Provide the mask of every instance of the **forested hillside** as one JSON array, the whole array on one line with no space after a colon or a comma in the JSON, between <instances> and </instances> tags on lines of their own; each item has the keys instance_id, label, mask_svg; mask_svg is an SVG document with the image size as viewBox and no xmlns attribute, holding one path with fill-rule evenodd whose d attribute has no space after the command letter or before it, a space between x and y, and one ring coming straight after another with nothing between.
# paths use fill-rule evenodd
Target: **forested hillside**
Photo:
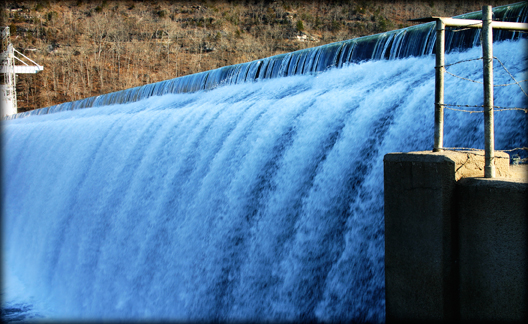
<instances>
[{"instance_id":1,"label":"forested hillside","mask_svg":"<svg viewBox=\"0 0 528 324\"><path fill-rule=\"evenodd\" d=\"M427 16L452 16L480 10L483 4L504 5L509 1L492 0L484 1L402 1L287 1L236 0L228 1L107 1L52 1L8 1L2 3L1 26L10 26L12 42L17 50L44 66L44 71L34 75L19 75L17 86L19 112L25 111L159 81L301 49L405 27L410 25L409 19Z\"/></svg>"}]
</instances>

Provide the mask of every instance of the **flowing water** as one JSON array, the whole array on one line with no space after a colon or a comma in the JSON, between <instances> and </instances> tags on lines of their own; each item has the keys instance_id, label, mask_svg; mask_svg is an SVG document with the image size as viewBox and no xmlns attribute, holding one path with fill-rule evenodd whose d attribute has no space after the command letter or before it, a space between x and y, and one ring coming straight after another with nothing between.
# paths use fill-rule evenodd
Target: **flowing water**
<instances>
[{"instance_id":1,"label":"flowing water","mask_svg":"<svg viewBox=\"0 0 528 324\"><path fill-rule=\"evenodd\" d=\"M341 68L317 73L231 84L204 91L160 95L99 108L73 110L41 115L31 115L2 122L2 217L3 299L4 319L169 320L192 321L337 321L384 322L383 157L385 153L433 149L434 55L343 64ZM445 146L483 148L483 115L446 110ZM504 111L495 113L496 150L528 146L526 114L520 111ZM526 38L495 43L494 52L517 80L527 79ZM446 76L446 103L483 105L481 84ZM495 87L495 105L527 108L526 97L518 86ZM482 61L475 60L448 67L449 72L482 82ZM480 47L448 54L446 64L482 56ZM496 63L495 84L512 83L510 76Z\"/></svg>"},{"instance_id":2,"label":"flowing water","mask_svg":"<svg viewBox=\"0 0 528 324\"><path fill-rule=\"evenodd\" d=\"M169 93L183 93L214 89L225 85L238 84L260 80L289 76L315 74L334 68L339 68L348 63L356 63L369 60L394 59L434 54L436 35L434 22L413 26L380 34L357 38L262 59L159 82L89 98L34 110L7 117L9 119L86 108L133 102L153 96L163 95ZM480 29L446 27L445 52L458 51L480 45ZM493 19L499 21L528 22L528 5L524 2L493 8ZM496 29L493 33L493 41L526 38L526 34ZM481 19L482 12L474 12L454 17L468 19Z\"/></svg>"}]
</instances>

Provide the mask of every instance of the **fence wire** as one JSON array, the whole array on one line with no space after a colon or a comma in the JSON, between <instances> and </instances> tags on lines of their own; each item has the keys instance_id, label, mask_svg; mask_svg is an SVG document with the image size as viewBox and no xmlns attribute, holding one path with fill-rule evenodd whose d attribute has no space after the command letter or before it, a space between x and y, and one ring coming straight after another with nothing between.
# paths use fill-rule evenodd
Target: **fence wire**
<instances>
[{"instance_id":1,"label":"fence wire","mask_svg":"<svg viewBox=\"0 0 528 324\"><path fill-rule=\"evenodd\" d=\"M455 111L458 111L472 113L482 113L485 111L481 110L468 110L453 108L451 107L456 107L477 108L484 108L484 106L482 105L466 105L446 104L438 104L440 105L447 109ZM496 111L503 111L514 110L523 111L528 114L528 108L508 107L497 106L493 106L495 112Z\"/></svg>"},{"instance_id":2,"label":"fence wire","mask_svg":"<svg viewBox=\"0 0 528 324\"><path fill-rule=\"evenodd\" d=\"M471 105L449 104L444 104L436 103L444 108L455 111L471 113L483 113L485 110L476 110L458 109L461 108L485 108L484 105ZM517 81L500 59L494 56L493 59L497 60L509 76L514 81L513 83L493 85L495 87L502 87L506 86L517 85L525 96L528 97L528 95L521 85L521 83L527 82L528 79ZM459 147L444 147L443 150L454 151L470 151L469 154L484 156L483 154L476 153L473 151L483 151L479 149ZM528 108L511 107L493 106L493 111L523 111L524 113L528 113ZM478 58L462 60L454 63L443 65L444 68L467 62L481 60L484 58L479 56ZM483 82L466 78L453 74L445 69L446 73L454 77L464 80L480 84L483 84ZM528 147L517 147L517 148L502 150L493 150L500 152L528 151ZM515 164L527 162L528 158L521 159L517 153L514 158L514 162ZM509 159L509 157L494 156L497 158ZM455 30L457 31L461 31L466 29Z\"/></svg>"},{"instance_id":3,"label":"fence wire","mask_svg":"<svg viewBox=\"0 0 528 324\"><path fill-rule=\"evenodd\" d=\"M500 59L494 56L493 58L497 60L501 65L503 69L507 72L510 77L514 82L514 83L503 84L493 85L495 87L501 87L513 85L517 85L523 93L524 95L528 97L528 95L521 85L519 84L528 81L528 79L517 81L513 75L511 73L506 67ZM474 83L483 84L483 82L462 77L454 74L450 72L446 69L445 72L450 75L464 80L469 81ZM471 61L482 60L483 56L478 58L459 61L451 64L444 65L444 68L462 63Z\"/></svg>"},{"instance_id":4,"label":"fence wire","mask_svg":"<svg viewBox=\"0 0 528 324\"><path fill-rule=\"evenodd\" d=\"M519 87L524 94L524 95L528 97L528 95L524 90L520 84L508 70L502 62L501 60L494 56L493 58L497 60L512 79Z\"/></svg>"}]
</instances>

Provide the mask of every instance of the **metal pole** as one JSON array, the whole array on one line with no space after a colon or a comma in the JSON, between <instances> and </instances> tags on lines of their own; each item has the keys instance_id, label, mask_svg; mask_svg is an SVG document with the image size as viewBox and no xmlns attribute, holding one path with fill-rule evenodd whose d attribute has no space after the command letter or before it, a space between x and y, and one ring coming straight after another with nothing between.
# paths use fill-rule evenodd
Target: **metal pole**
<instances>
[{"instance_id":1,"label":"metal pole","mask_svg":"<svg viewBox=\"0 0 528 324\"><path fill-rule=\"evenodd\" d=\"M493 49L492 45L493 41L492 16L492 6L482 6L482 20L483 24L482 31L483 70L484 94L484 120L485 142L485 178L495 178L494 146L494 124L493 107L494 103L493 98Z\"/></svg>"},{"instance_id":2,"label":"metal pole","mask_svg":"<svg viewBox=\"0 0 528 324\"><path fill-rule=\"evenodd\" d=\"M443 151L443 139L444 117L444 75L445 69L444 65L445 61L444 57L445 47L445 24L441 19L436 21L436 51L435 56L436 56L435 79L435 124L434 147L433 152Z\"/></svg>"},{"instance_id":3,"label":"metal pole","mask_svg":"<svg viewBox=\"0 0 528 324\"><path fill-rule=\"evenodd\" d=\"M446 17L441 17L446 26L451 27L479 28L482 28L482 20L459 19ZM513 30L524 31L528 29L528 23L514 22L509 22L493 21L491 25L493 29L508 30Z\"/></svg>"}]
</instances>

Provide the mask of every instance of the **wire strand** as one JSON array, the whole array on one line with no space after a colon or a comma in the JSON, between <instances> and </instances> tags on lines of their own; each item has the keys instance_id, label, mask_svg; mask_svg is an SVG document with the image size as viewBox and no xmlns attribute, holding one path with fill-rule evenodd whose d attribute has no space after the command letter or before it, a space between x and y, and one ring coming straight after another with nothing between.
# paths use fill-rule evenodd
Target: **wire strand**
<instances>
[{"instance_id":1,"label":"wire strand","mask_svg":"<svg viewBox=\"0 0 528 324\"><path fill-rule=\"evenodd\" d=\"M517 80L514 77L508 70L502 62L501 60L494 56L493 58L497 60L508 74L509 74L512 79L519 87L524 94L524 95L528 97L528 95L524 90Z\"/></svg>"},{"instance_id":2,"label":"wire strand","mask_svg":"<svg viewBox=\"0 0 528 324\"><path fill-rule=\"evenodd\" d=\"M463 60L453 63L444 65L443 67L445 68L446 67L455 65L466 62L474 61L483 59L483 57L480 57L478 58Z\"/></svg>"},{"instance_id":3,"label":"wire strand","mask_svg":"<svg viewBox=\"0 0 528 324\"><path fill-rule=\"evenodd\" d=\"M458 152L462 150L463 151L483 151L483 149L470 148L458 147L444 147L441 149ZM517 148L501 150L496 150L496 149L493 151L501 152L505 152L505 153L514 151L523 150L528 151L528 147L517 147ZM483 155L471 152L466 152L469 154L473 154L483 156L485 155ZM502 158L506 159L511 157L507 157L495 156L495 158Z\"/></svg>"},{"instance_id":4,"label":"wire strand","mask_svg":"<svg viewBox=\"0 0 528 324\"><path fill-rule=\"evenodd\" d=\"M464 80L469 81L475 83L482 84L484 83L479 81L473 80L459 76L452 73L446 70L445 71L446 73L457 78L463 79Z\"/></svg>"},{"instance_id":5,"label":"wire strand","mask_svg":"<svg viewBox=\"0 0 528 324\"><path fill-rule=\"evenodd\" d=\"M482 151L484 150L472 148L465 148L457 147L447 148L445 147L441 149L454 152L467 151ZM479 156L485 156L485 154L480 154L473 152L465 152L463 153L471 154ZM506 159L510 159L510 157L498 156L494 156L494 158ZM493 150L496 151L503 151L501 150Z\"/></svg>"},{"instance_id":6,"label":"wire strand","mask_svg":"<svg viewBox=\"0 0 528 324\"><path fill-rule=\"evenodd\" d=\"M450 110L466 112L473 113L482 113L485 111L481 110L478 111L474 110L467 110L452 108L450 107L456 107L477 108L485 108L484 105L468 105L446 104L441 104L437 103L445 108ZM510 110L515 111L522 111L526 113L528 113L528 108L508 107L497 106L493 106L495 112L496 111L506 111Z\"/></svg>"},{"instance_id":7,"label":"wire strand","mask_svg":"<svg viewBox=\"0 0 528 324\"><path fill-rule=\"evenodd\" d=\"M493 59L496 59L514 82L514 83L507 84L493 85L495 87L507 86L512 85L517 85L525 96L528 97L528 95L521 85L520 83L528 81L528 80L524 80L518 81L515 78L498 57L494 56ZM454 77L458 78L475 83L479 84L483 84L483 82L478 81L467 78L462 77L452 73L446 69L445 68L445 73L446 73ZM474 61L483 59L483 57L479 57L479 58L464 60L449 64L443 66L444 68L466 62ZM438 68L440 67L436 67L434 68Z\"/></svg>"}]
</instances>

